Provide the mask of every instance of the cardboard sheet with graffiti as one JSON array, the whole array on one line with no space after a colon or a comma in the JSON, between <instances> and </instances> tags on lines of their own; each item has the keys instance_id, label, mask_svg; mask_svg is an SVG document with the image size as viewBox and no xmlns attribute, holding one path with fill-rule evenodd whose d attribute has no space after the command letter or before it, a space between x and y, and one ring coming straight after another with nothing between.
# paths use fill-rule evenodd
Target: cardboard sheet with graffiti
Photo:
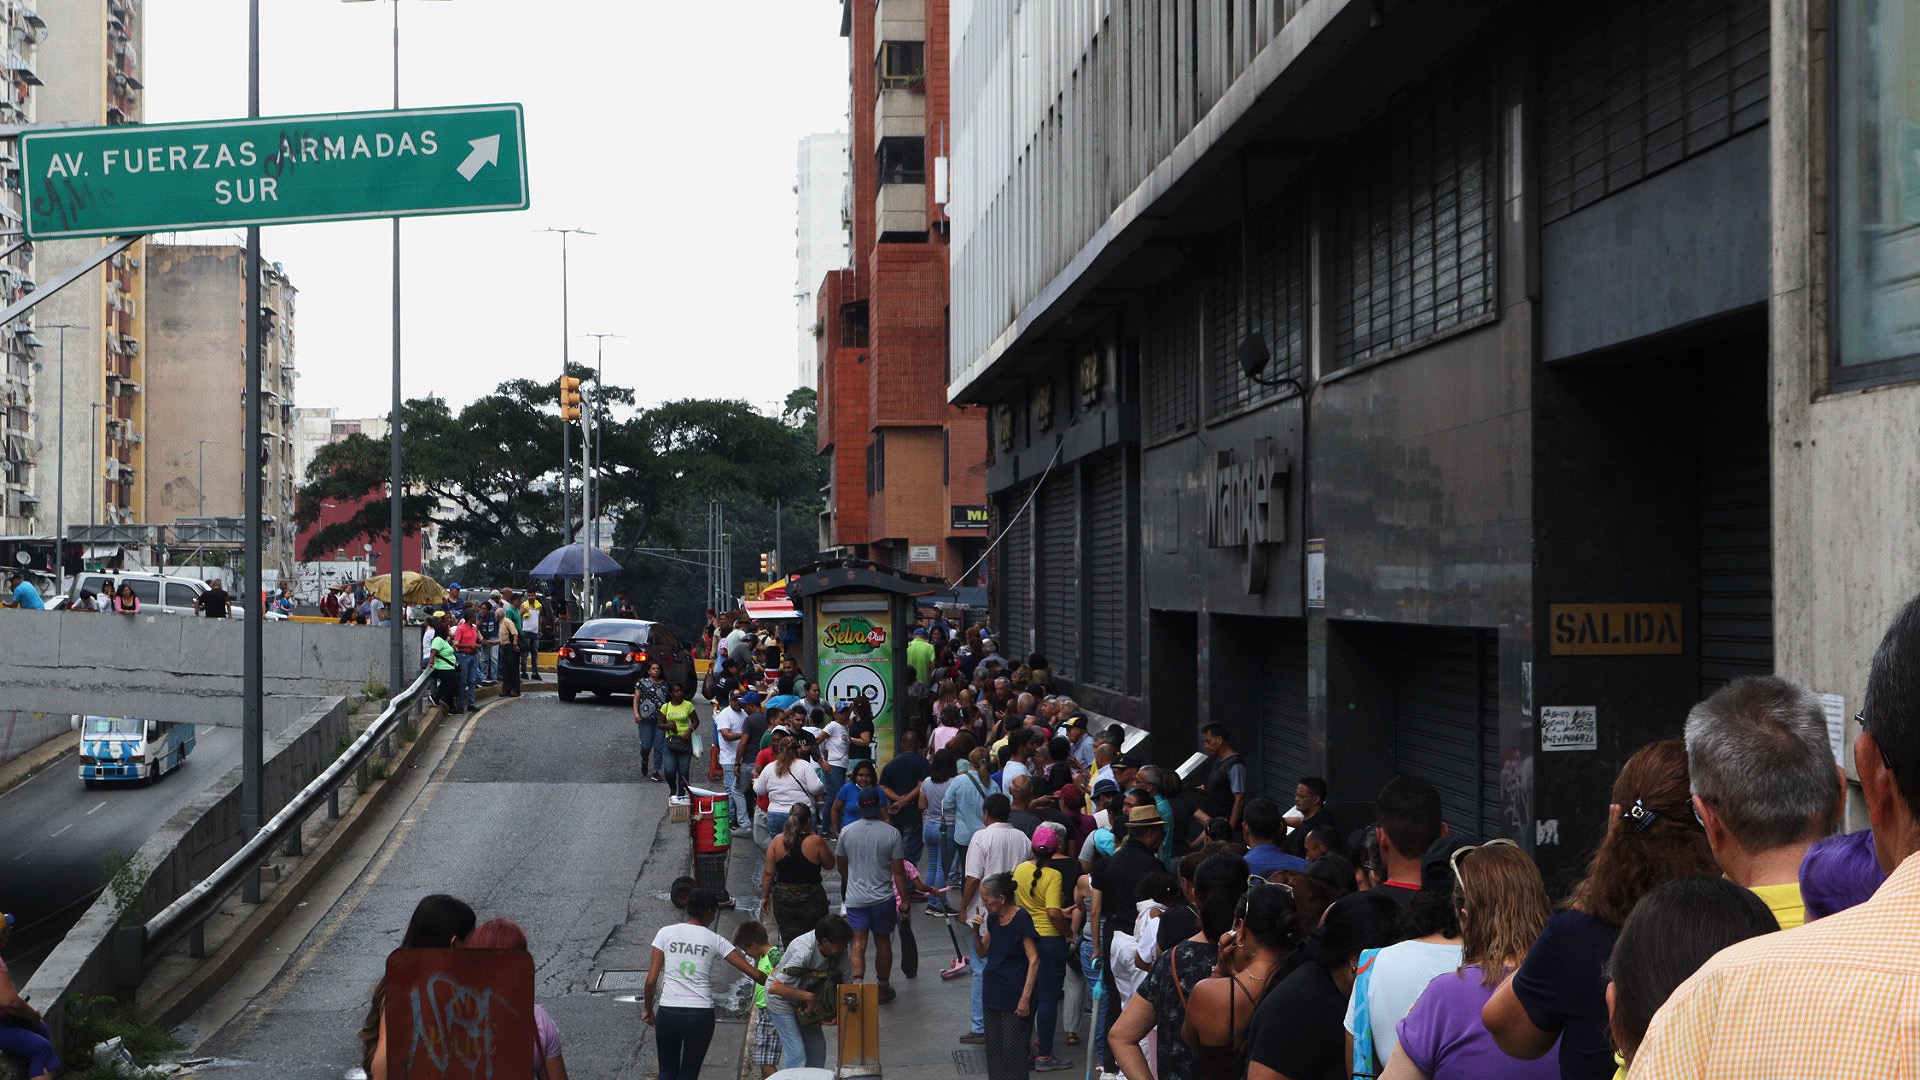
<instances>
[{"instance_id":1,"label":"cardboard sheet with graffiti","mask_svg":"<svg viewBox=\"0 0 1920 1080\"><path fill-rule=\"evenodd\" d=\"M399 949L389 955L383 1013L387 1035L387 1076L396 1080L480 1080L531 1077L535 1067L534 964L526 950L462 949Z\"/></svg>"}]
</instances>

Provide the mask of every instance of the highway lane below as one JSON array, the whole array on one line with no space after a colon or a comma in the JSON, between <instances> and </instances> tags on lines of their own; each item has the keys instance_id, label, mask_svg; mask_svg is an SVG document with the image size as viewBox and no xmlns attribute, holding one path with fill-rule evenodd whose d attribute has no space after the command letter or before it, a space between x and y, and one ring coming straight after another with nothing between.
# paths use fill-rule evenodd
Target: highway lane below
<instances>
[{"instance_id":1,"label":"highway lane below","mask_svg":"<svg viewBox=\"0 0 1920 1080\"><path fill-rule=\"evenodd\" d=\"M19 921L5 960L17 985L24 985L35 969L85 911L103 885L109 856L116 852L134 852L180 808L240 763L242 738L239 729L203 726L198 729L195 749L183 766L152 784L111 785L89 790L79 777L77 756L71 755L0 797L0 910L14 914Z\"/></svg>"}]
</instances>

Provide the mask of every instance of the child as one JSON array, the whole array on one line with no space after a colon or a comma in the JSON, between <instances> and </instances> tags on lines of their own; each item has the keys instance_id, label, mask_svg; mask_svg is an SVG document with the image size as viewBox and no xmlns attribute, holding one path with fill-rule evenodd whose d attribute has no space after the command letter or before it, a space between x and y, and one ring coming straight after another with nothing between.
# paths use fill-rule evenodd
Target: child
<instances>
[{"instance_id":1,"label":"child","mask_svg":"<svg viewBox=\"0 0 1920 1080\"><path fill-rule=\"evenodd\" d=\"M750 1056L751 1064L759 1066L763 1080L778 1070L781 1054L781 1044L777 1030L766 1013L766 991L764 985L755 988L755 1034ZM779 961L781 951L771 945L767 930L761 922L750 920L740 924L732 934L731 943L756 963L760 971L770 977Z\"/></svg>"},{"instance_id":2,"label":"child","mask_svg":"<svg viewBox=\"0 0 1920 1080\"><path fill-rule=\"evenodd\" d=\"M863 760L853 770L852 777L840 788L831 808L831 822L836 836L845 825L845 811L856 806L860 790L877 786L877 773L872 762Z\"/></svg>"}]
</instances>

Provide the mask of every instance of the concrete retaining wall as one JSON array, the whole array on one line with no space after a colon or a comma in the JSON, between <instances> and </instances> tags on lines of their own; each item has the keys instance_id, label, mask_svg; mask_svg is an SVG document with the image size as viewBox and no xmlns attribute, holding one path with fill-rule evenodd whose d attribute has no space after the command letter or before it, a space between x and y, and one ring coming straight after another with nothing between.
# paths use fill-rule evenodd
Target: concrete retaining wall
<instances>
[{"instance_id":1,"label":"concrete retaining wall","mask_svg":"<svg viewBox=\"0 0 1920 1080\"><path fill-rule=\"evenodd\" d=\"M235 726L241 718L243 624L237 621L197 619L163 615L125 616L0 609L0 685L8 689L8 707L54 714L91 713ZM389 636L385 627L274 622L264 624L264 680L269 709L284 717L306 712L319 699L363 691L368 682L387 684ZM419 628L407 628L408 657L418 656ZM274 703L275 697L296 699L291 705Z\"/></svg>"},{"instance_id":2,"label":"concrete retaining wall","mask_svg":"<svg viewBox=\"0 0 1920 1080\"><path fill-rule=\"evenodd\" d=\"M10 761L36 748L46 741L71 735L73 731L70 713L0 712L0 764Z\"/></svg>"},{"instance_id":3,"label":"concrete retaining wall","mask_svg":"<svg viewBox=\"0 0 1920 1080\"><path fill-rule=\"evenodd\" d=\"M142 921L171 903L242 846L240 771L237 767L181 809L142 846L135 859L146 876L137 915ZM90 996L113 992L110 959L115 920L111 895L104 892L36 972L25 989L58 1033L68 999L75 994ZM345 699L335 698L325 702L266 744L263 768L264 812L269 818L338 756L349 730Z\"/></svg>"}]
</instances>

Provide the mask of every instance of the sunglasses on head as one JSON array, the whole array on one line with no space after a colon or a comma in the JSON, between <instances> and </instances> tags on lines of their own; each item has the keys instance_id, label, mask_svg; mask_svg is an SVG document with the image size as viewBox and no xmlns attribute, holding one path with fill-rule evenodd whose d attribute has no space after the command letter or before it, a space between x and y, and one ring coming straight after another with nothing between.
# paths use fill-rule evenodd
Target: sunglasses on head
<instances>
[{"instance_id":1,"label":"sunglasses on head","mask_svg":"<svg viewBox=\"0 0 1920 1080\"><path fill-rule=\"evenodd\" d=\"M1458 886L1464 889L1461 867L1466 856L1486 848L1501 846L1519 848L1517 841L1505 837L1493 839L1480 845L1463 847L1454 851L1449 859L1451 870Z\"/></svg>"}]
</instances>

